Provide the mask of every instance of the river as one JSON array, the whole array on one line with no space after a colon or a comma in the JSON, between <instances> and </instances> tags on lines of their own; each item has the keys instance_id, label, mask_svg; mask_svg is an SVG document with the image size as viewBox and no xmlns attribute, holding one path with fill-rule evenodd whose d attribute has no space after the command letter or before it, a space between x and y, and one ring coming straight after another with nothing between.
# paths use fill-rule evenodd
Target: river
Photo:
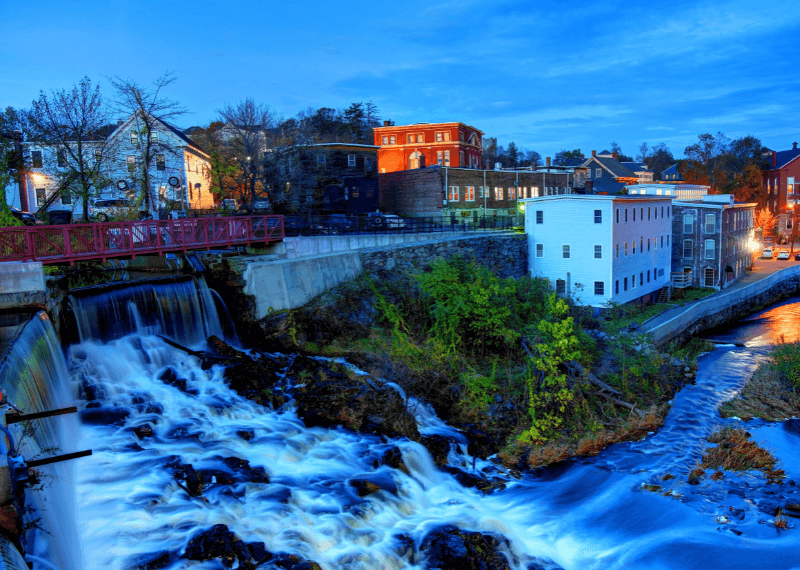
<instances>
[{"instance_id":1,"label":"river","mask_svg":"<svg viewBox=\"0 0 800 570\"><path fill-rule=\"evenodd\" d=\"M436 468L424 447L404 439L385 443L380 438L339 429L306 428L291 409L276 412L250 402L225 387L219 367L202 370L197 359L164 343L155 334L169 329L177 342L195 342L218 324L200 326L195 317L216 318L207 300L195 301L191 319L143 322L136 300L128 298L118 319L133 315L134 335L117 325L102 338L85 337L69 349L68 364L73 384L92 387L97 414L86 414L76 448L95 450L92 457L76 461L78 520L82 561L78 566L87 570L126 570L161 552L170 559L165 568L222 569L221 561L191 562L177 558L193 535L213 525L223 523L246 542L263 542L269 551L296 554L319 563L325 569L361 569L426 568L425 561L401 545L397 535L408 534L418 547L428 530L443 524L506 536L511 568L618 569L687 569L704 568L789 570L800 566L800 520L789 519L791 529L783 530L772 524L775 505L800 501L800 493L793 484L766 485L761 474L728 475L718 482L705 478L696 486L685 482L708 444L704 439L720 425L737 424L737 420L721 420L716 406L737 393L779 337L792 342L800 333L800 299L792 299L710 335L718 348L700 358L696 383L680 390L662 428L640 441L615 445L593 458L573 460L510 479L506 490L489 495L463 487L451 476ZM210 485L199 498L192 496L174 478L167 466L177 460L198 469L223 469L225 457L239 457L268 473L270 481ZM779 423L749 422L746 428L778 456L789 480L800 480L800 420ZM360 499L346 482L375 471L374 458L391 445L399 446L409 473L383 466L376 468L397 487ZM422 408L417 415L421 430L446 430L430 411ZM187 383L185 392L157 379L169 368ZM110 409L121 413L117 425L105 425L91 419ZM154 436L138 439L131 427L151 424ZM463 448L450 458L461 465L473 465ZM478 460L474 468L497 471L491 463ZM156 302L163 314L170 303ZM657 493L643 485L659 485Z\"/></svg>"}]
</instances>

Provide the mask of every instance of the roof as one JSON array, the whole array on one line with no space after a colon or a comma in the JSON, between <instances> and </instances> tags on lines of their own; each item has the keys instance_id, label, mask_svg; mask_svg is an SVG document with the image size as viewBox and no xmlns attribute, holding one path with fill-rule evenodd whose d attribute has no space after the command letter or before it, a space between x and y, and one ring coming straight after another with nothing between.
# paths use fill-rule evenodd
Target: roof
<instances>
[{"instance_id":1,"label":"roof","mask_svg":"<svg viewBox=\"0 0 800 570\"><path fill-rule=\"evenodd\" d=\"M616 194L622 191L627 185L623 182L618 182L608 177L600 177L602 178L592 180L593 184L592 189L593 193L606 192L609 194Z\"/></svg>"},{"instance_id":2,"label":"roof","mask_svg":"<svg viewBox=\"0 0 800 570\"><path fill-rule=\"evenodd\" d=\"M520 202L543 202L557 200L596 201L665 201L672 202L674 197L666 196L640 195L605 195L583 194L562 194L560 195L543 196L521 199L519 199Z\"/></svg>"},{"instance_id":3,"label":"roof","mask_svg":"<svg viewBox=\"0 0 800 570\"><path fill-rule=\"evenodd\" d=\"M616 159L610 157L592 156L585 163L585 165L589 165L592 161L598 163L602 166L614 176L618 178L638 178L634 172L627 168L620 162Z\"/></svg>"},{"instance_id":4,"label":"roof","mask_svg":"<svg viewBox=\"0 0 800 570\"><path fill-rule=\"evenodd\" d=\"M649 167L645 163L641 162L621 162L622 165L631 170L635 172L642 171L650 171Z\"/></svg>"},{"instance_id":5,"label":"roof","mask_svg":"<svg viewBox=\"0 0 800 570\"><path fill-rule=\"evenodd\" d=\"M564 159L565 166L576 167L580 167L586 162L586 158L566 158L568 159Z\"/></svg>"},{"instance_id":6,"label":"roof","mask_svg":"<svg viewBox=\"0 0 800 570\"><path fill-rule=\"evenodd\" d=\"M184 132L163 120L153 116L154 119L160 123L187 145L202 153L208 155L205 151L188 137ZM124 122L119 125L109 137L110 138L120 131L126 128L132 121L134 116L132 113Z\"/></svg>"},{"instance_id":7,"label":"roof","mask_svg":"<svg viewBox=\"0 0 800 570\"><path fill-rule=\"evenodd\" d=\"M795 148L790 150L784 151L778 151L776 154L776 165L773 169L781 168L785 166L794 160L800 157L800 149Z\"/></svg>"},{"instance_id":8,"label":"roof","mask_svg":"<svg viewBox=\"0 0 800 570\"><path fill-rule=\"evenodd\" d=\"M468 124L458 121L449 121L451 122L433 123L417 123L406 125L393 125L376 127L372 128L375 132L379 132L383 130L396 130L417 129L421 127L431 128L432 127L439 127L447 125L461 125L479 133L482 135L485 134L481 130Z\"/></svg>"},{"instance_id":9,"label":"roof","mask_svg":"<svg viewBox=\"0 0 800 570\"><path fill-rule=\"evenodd\" d=\"M680 174L677 163L662 171L662 175L664 173L671 173Z\"/></svg>"}]
</instances>

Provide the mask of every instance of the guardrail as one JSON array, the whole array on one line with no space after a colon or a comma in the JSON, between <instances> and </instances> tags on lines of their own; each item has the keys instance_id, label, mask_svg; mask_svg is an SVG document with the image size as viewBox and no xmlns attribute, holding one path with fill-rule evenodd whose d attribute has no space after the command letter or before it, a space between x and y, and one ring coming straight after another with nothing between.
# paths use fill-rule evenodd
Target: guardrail
<instances>
[{"instance_id":1,"label":"guardrail","mask_svg":"<svg viewBox=\"0 0 800 570\"><path fill-rule=\"evenodd\" d=\"M146 254L268 243L281 240L285 237L284 217L277 215L265 216L198 218L174 220L148 220L48 226L33 226L0 228L0 261L40 261L44 263L60 263L97 259L104 260L116 257L133 257Z\"/></svg>"},{"instance_id":2,"label":"guardrail","mask_svg":"<svg viewBox=\"0 0 800 570\"><path fill-rule=\"evenodd\" d=\"M366 216L316 215L286 215L285 220L286 236L309 236L334 235L420 233L471 232L509 230L519 223L517 218L512 216L490 216L475 218L450 217L436 216L432 217Z\"/></svg>"}]
</instances>

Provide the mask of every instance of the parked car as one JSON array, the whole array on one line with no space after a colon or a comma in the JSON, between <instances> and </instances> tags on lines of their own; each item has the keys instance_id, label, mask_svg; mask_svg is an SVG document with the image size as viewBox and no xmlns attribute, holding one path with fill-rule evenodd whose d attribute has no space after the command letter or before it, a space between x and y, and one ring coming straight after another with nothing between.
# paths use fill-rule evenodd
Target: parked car
<instances>
[{"instance_id":1,"label":"parked car","mask_svg":"<svg viewBox=\"0 0 800 570\"><path fill-rule=\"evenodd\" d=\"M406 227L406 221L405 219L393 214L386 214L378 212L373 212L368 214L367 215L367 227L377 229L398 229Z\"/></svg>"},{"instance_id":2,"label":"parked car","mask_svg":"<svg viewBox=\"0 0 800 570\"><path fill-rule=\"evenodd\" d=\"M784 250L779 252L777 256L777 260L790 260L790 252L786 250Z\"/></svg>"},{"instance_id":3,"label":"parked car","mask_svg":"<svg viewBox=\"0 0 800 570\"><path fill-rule=\"evenodd\" d=\"M23 225L30 226L36 225L37 221L36 215L30 212L24 211L14 206L8 206L10 210L12 215L23 223Z\"/></svg>"},{"instance_id":4,"label":"parked car","mask_svg":"<svg viewBox=\"0 0 800 570\"><path fill-rule=\"evenodd\" d=\"M250 206L250 210L254 213L261 214L265 214L269 212L270 206L269 200L265 198L257 198L253 200Z\"/></svg>"},{"instance_id":5,"label":"parked car","mask_svg":"<svg viewBox=\"0 0 800 570\"><path fill-rule=\"evenodd\" d=\"M353 222L343 214L332 214L327 217L321 225L324 230L331 233L339 233L349 231L353 226Z\"/></svg>"},{"instance_id":6,"label":"parked car","mask_svg":"<svg viewBox=\"0 0 800 570\"><path fill-rule=\"evenodd\" d=\"M236 211L239 207L238 200L229 198L227 199L223 199L220 207L224 210L229 210Z\"/></svg>"},{"instance_id":7,"label":"parked car","mask_svg":"<svg viewBox=\"0 0 800 570\"><path fill-rule=\"evenodd\" d=\"M125 199L97 199L89 208L89 219L101 222L106 222L113 219L128 215L130 211L134 208L134 204L131 200ZM137 219L148 219L152 217L150 213L145 210L138 211Z\"/></svg>"},{"instance_id":8,"label":"parked car","mask_svg":"<svg viewBox=\"0 0 800 570\"><path fill-rule=\"evenodd\" d=\"M800 261L800 252L796 253L795 252L794 258L796 261Z\"/></svg>"},{"instance_id":9,"label":"parked car","mask_svg":"<svg viewBox=\"0 0 800 570\"><path fill-rule=\"evenodd\" d=\"M772 259L774 254L773 253L773 249L771 248L766 248L762 250L761 258L766 259Z\"/></svg>"}]
</instances>

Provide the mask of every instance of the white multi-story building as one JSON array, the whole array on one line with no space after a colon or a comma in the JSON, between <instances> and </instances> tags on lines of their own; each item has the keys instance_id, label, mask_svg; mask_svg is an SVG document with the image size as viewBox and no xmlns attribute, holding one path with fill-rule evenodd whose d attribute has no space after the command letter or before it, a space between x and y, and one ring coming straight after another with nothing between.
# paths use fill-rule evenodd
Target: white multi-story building
<instances>
[{"instance_id":1,"label":"white multi-story building","mask_svg":"<svg viewBox=\"0 0 800 570\"><path fill-rule=\"evenodd\" d=\"M565 195L525 199L525 225L529 248L529 268L531 276L548 278L558 294L573 296L578 303L598 307L637 300L655 301L661 289L669 284L671 272L672 199L666 197L648 196Z\"/></svg>"}]
</instances>

